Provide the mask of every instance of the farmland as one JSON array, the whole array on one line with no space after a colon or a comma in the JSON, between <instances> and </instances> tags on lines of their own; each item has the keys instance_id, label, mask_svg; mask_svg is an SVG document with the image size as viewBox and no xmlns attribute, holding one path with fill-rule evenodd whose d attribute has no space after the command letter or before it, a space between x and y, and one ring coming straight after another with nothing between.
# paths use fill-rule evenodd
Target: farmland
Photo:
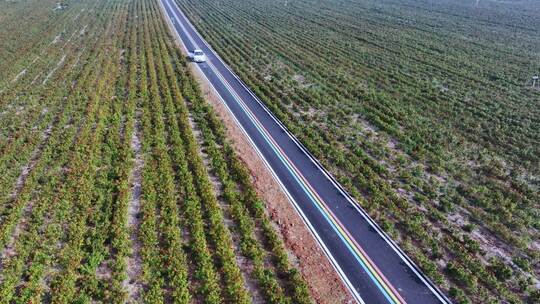
<instances>
[{"instance_id":1,"label":"farmland","mask_svg":"<svg viewBox=\"0 0 540 304\"><path fill-rule=\"evenodd\" d=\"M538 302L539 250L539 197L538 193L539 141L538 89L531 87L530 78L538 72L540 40L534 25L540 14L532 1L508 2L486 1L325 1L279 1L177 0L179 4L201 33L244 81L324 165L334 173L362 205L420 266L423 270L457 302Z\"/></svg>"},{"instance_id":2,"label":"farmland","mask_svg":"<svg viewBox=\"0 0 540 304\"><path fill-rule=\"evenodd\" d=\"M156 0L54 1L24 1L3 1L0 6L0 303L191 303L308 303L312 301L308 286L293 264L279 231L275 228L253 186L250 175L226 137L223 125L203 98L197 83L188 71L188 64L171 37Z\"/></svg>"}]
</instances>

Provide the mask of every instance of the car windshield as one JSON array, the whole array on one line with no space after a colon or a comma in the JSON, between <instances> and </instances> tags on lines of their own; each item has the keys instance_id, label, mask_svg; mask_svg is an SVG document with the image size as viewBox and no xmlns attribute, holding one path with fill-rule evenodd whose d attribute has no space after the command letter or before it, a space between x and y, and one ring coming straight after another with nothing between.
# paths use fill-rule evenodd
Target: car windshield
<instances>
[{"instance_id":1,"label":"car windshield","mask_svg":"<svg viewBox=\"0 0 540 304\"><path fill-rule=\"evenodd\" d=\"M195 51L194 54L197 55L202 55L205 54L201 51Z\"/></svg>"}]
</instances>

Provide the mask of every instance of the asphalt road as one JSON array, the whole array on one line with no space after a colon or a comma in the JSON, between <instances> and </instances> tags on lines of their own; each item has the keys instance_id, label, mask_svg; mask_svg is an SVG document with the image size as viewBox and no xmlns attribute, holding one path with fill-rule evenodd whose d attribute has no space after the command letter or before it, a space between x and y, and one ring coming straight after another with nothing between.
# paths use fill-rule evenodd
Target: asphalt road
<instances>
[{"instance_id":1,"label":"asphalt road","mask_svg":"<svg viewBox=\"0 0 540 304\"><path fill-rule=\"evenodd\" d=\"M207 62L197 64L202 72L216 90L220 97L256 150L264 163L272 172L332 263L338 273L357 301L361 303L443 303L450 302L418 269L412 262L397 246L368 216L300 143L281 124L227 66L202 38L173 0L160 0L165 11L186 50L190 52L197 48L202 49L208 57Z\"/></svg>"}]
</instances>

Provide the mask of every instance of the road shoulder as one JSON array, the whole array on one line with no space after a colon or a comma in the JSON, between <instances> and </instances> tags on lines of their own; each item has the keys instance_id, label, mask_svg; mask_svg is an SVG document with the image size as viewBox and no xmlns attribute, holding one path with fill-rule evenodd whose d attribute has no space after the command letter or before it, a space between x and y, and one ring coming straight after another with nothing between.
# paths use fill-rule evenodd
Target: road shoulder
<instances>
[{"instance_id":1,"label":"road shoulder","mask_svg":"<svg viewBox=\"0 0 540 304\"><path fill-rule=\"evenodd\" d=\"M267 212L277 230L283 239L292 263L300 272L308 284L310 292L317 303L353 303L354 301L334 269L311 233L268 169L264 166L262 161L241 130L230 113L220 100L217 93L194 63L189 63L189 70L197 81L206 100L212 107L226 127L227 136L240 159L249 170L253 184L260 198L264 201ZM177 36L173 35L175 39L175 43L182 51L186 55ZM172 25L169 19L165 18L170 30ZM163 6L160 6L164 15Z\"/></svg>"}]
</instances>

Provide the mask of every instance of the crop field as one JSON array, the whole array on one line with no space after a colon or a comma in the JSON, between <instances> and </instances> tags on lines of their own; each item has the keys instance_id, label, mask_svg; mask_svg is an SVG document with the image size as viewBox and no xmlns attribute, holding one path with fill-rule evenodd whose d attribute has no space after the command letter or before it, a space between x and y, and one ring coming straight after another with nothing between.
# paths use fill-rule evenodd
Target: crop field
<instances>
[{"instance_id":1,"label":"crop field","mask_svg":"<svg viewBox=\"0 0 540 304\"><path fill-rule=\"evenodd\" d=\"M311 299L308 287L290 259L280 234L274 227L254 189L248 172L225 137L224 127L201 95L198 85L188 71L186 62L169 33L156 0L111 0L85 1L15 0L0 2L0 303L262 303L310 303Z\"/></svg>"},{"instance_id":2,"label":"crop field","mask_svg":"<svg viewBox=\"0 0 540 304\"><path fill-rule=\"evenodd\" d=\"M272 1L264 0L176 0L202 35L243 80L326 167L336 175L358 201L436 283L458 303L538 303L540 299L540 201L539 188L540 166L540 86L532 87L532 76L540 72L540 38L538 24L540 9L535 1L389 0Z\"/></svg>"}]
</instances>

